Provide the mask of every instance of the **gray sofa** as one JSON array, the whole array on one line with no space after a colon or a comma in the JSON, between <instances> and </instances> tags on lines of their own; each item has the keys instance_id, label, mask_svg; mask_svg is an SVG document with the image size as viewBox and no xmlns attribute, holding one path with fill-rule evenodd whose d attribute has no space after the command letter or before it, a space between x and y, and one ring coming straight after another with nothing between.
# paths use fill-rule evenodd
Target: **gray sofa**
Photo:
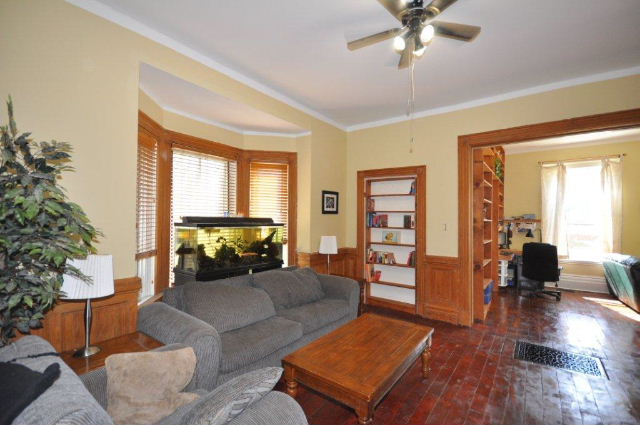
<instances>
[{"instance_id":1,"label":"gray sofa","mask_svg":"<svg viewBox=\"0 0 640 425\"><path fill-rule=\"evenodd\" d=\"M359 298L359 286L354 280L336 276L317 274L309 268L287 270L276 270L208 282L192 282L165 290L162 303L154 303L139 310L138 329L143 332L165 343L182 343L193 347L199 359L206 358L208 365L198 366L197 380L203 388L212 388L248 371L270 366L280 366L282 358L288 354L357 317Z\"/></svg>"},{"instance_id":2,"label":"gray sofa","mask_svg":"<svg viewBox=\"0 0 640 425\"><path fill-rule=\"evenodd\" d=\"M54 384L23 410L21 414L13 421L13 425L31 424L35 425L68 424L105 425L114 423L106 411L106 374L103 368L79 377L56 355L53 347L45 340L37 336L27 336L0 350L0 362L13 360L31 369L41 372L54 362L60 365L60 376ZM300 406L289 395L276 391L270 391L227 424L232 425L256 425L261 424L306 425L307 420ZM225 395L242 386L250 378L248 374L232 380L212 391L199 387L196 379L192 380L185 391L200 393L201 398L176 410L173 414L160 421L161 425L200 423L210 423L209 419L219 411ZM185 345L175 344L161 347L161 350L170 350L185 347Z\"/></svg>"}]
</instances>

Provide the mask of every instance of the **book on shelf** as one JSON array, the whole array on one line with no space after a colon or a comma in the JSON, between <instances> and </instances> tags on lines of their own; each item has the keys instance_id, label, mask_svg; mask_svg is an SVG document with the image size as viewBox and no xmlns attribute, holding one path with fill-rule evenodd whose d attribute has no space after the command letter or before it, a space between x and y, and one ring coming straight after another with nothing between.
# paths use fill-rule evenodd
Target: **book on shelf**
<instances>
[{"instance_id":1,"label":"book on shelf","mask_svg":"<svg viewBox=\"0 0 640 425\"><path fill-rule=\"evenodd\" d=\"M403 222L403 227L407 229L414 229L415 227L415 219L413 215L404 215Z\"/></svg>"},{"instance_id":2,"label":"book on shelf","mask_svg":"<svg viewBox=\"0 0 640 425\"><path fill-rule=\"evenodd\" d=\"M383 231L382 234L382 243L400 243L401 239L400 238L400 232L398 231Z\"/></svg>"},{"instance_id":3,"label":"book on shelf","mask_svg":"<svg viewBox=\"0 0 640 425\"><path fill-rule=\"evenodd\" d=\"M370 264L366 264L366 281L370 283L373 282L379 282L381 278L382 272L374 269L374 265Z\"/></svg>"},{"instance_id":4,"label":"book on shelf","mask_svg":"<svg viewBox=\"0 0 640 425\"><path fill-rule=\"evenodd\" d=\"M396 264L395 254L391 252L378 251L370 249L369 248L367 256L367 262L371 264Z\"/></svg>"},{"instance_id":5,"label":"book on shelf","mask_svg":"<svg viewBox=\"0 0 640 425\"><path fill-rule=\"evenodd\" d=\"M372 198L368 198L367 201L367 211L375 211L375 200Z\"/></svg>"},{"instance_id":6,"label":"book on shelf","mask_svg":"<svg viewBox=\"0 0 640 425\"><path fill-rule=\"evenodd\" d=\"M411 184L411 185L410 189L409 194L416 194L416 182L414 179Z\"/></svg>"},{"instance_id":7,"label":"book on shelf","mask_svg":"<svg viewBox=\"0 0 640 425\"><path fill-rule=\"evenodd\" d=\"M386 214L378 214L370 212L367 216L367 221L368 227L373 227L377 228L384 227L388 227L388 215Z\"/></svg>"},{"instance_id":8,"label":"book on shelf","mask_svg":"<svg viewBox=\"0 0 640 425\"><path fill-rule=\"evenodd\" d=\"M408 258L407 263L406 265L410 266L415 267L415 251L411 251L409 254Z\"/></svg>"}]
</instances>

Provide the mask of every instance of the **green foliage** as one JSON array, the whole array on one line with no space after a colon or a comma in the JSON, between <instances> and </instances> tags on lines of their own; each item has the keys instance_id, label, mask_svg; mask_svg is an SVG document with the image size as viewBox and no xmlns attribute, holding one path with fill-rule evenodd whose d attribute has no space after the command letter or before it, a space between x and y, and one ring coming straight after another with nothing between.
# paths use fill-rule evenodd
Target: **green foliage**
<instances>
[{"instance_id":1,"label":"green foliage","mask_svg":"<svg viewBox=\"0 0 640 425\"><path fill-rule=\"evenodd\" d=\"M236 249L232 244L227 242L226 238L221 236L215 241L221 244L215 251L214 256L215 260L220 264L237 263L240 259L239 255L237 254Z\"/></svg>"},{"instance_id":2,"label":"green foliage","mask_svg":"<svg viewBox=\"0 0 640 425\"><path fill-rule=\"evenodd\" d=\"M14 120L12 100L7 101L9 124L0 128L0 347L6 345L15 335L15 329L27 334L32 329L41 327L44 315L57 301L61 294L62 277L64 273L76 276L88 281L77 269L66 264L68 258L82 258L95 251L93 243L100 233L89 222L81 207L69 201L63 188L57 184L62 172L73 169L69 166L71 149L69 144L55 141L35 143L29 138L30 133L19 134Z\"/></svg>"},{"instance_id":3,"label":"green foliage","mask_svg":"<svg viewBox=\"0 0 640 425\"><path fill-rule=\"evenodd\" d=\"M495 168L496 176L502 181L504 181L504 172L503 163L501 159L497 157L496 156L495 163Z\"/></svg>"}]
</instances>

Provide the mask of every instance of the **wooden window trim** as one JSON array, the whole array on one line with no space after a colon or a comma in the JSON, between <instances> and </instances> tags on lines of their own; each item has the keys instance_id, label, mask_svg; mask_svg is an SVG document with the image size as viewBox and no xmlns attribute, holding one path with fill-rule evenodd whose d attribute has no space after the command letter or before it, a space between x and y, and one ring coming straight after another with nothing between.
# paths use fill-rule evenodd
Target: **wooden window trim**
<instances>
[{"instance_id":1,"label":"wooden window trim","mask_svg":"<svg viewBox=\"0 0 640 425\"><path fill-rule=\"evenodd\" d=\"M245 150L217 142L165 129L142 111L138 111L138 125L140 130L146 132L158 141L157 213L156 242L157 253L156 266L155 293L159 294L169 286L169 254L170 244L168 226L172 225L171 220L171 205L172 149L177 148L220 157L237 161L237 173L236 206L237 214L249 215L249 177L250 169L249 165L251 161L287 164L289 168L288 178L289 184L289 243L288 247L289 261L292 265L297 263L297 153L292 152Z\"/></svg>"},{"instance_id":2,"label":"wooden window trim","mask_svg":"<svg viewBox=\"0 0 640 425\"><path fill-rule=\"evenodd\" d=\"M459 320L460 324L471 326L473 322L473 305L472 300L473 292L472 271L472 214L472 154L474 148L481 147L510 144L539 139L584 133L597 131L621 129L640 126L640 108L535 124L466 135L458 136L458 253L460 260L460 269Z\"/></svg>"}]
</instances>

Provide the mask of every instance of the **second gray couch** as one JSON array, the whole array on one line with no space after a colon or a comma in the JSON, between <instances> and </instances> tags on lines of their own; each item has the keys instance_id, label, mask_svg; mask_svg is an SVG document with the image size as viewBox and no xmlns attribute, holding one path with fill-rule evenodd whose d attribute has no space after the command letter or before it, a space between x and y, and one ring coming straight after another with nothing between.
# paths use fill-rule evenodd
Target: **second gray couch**
<instances>
[{"instance_id":1,"label":"second gray couch","mask_svg":"<svg viewBox=\"0 0 640 425\"><path fill-rule=\"evenodd\" d=\"M208 370L196 371L205 386L213 387L245 372L269 366L280 366L282 358L288 354L357 317L359 298L359 286L354 280L337 276L317 274L309 268L269 271L210 282L194 282L165 290L162 303L156 303L139 309L138 329L165 343L182 343L193 346L199 357L206 354L209 358Z\"/></svg>"}]
</instances>

